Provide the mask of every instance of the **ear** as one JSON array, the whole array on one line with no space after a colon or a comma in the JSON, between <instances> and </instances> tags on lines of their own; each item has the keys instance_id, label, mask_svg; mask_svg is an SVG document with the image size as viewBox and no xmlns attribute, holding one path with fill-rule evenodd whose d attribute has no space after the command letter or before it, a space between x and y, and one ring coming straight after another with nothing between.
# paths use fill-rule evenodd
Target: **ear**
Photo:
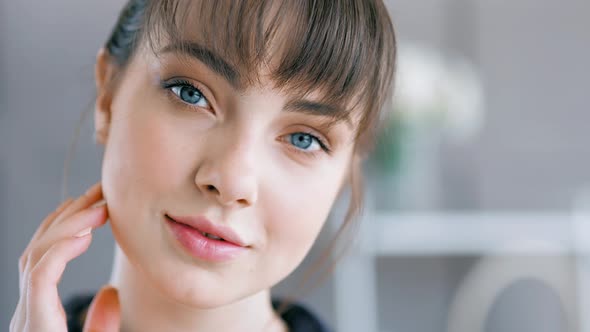
<instances>
[{"instance_id":1,"label":"ear","mask_svg":"<svg viewBox=\"0 0 590 332\"><path fill-rule=\"evenodd\" d=\"M113 96L113 88L112 84L117 68L117 67L112 61L108 52L105 48L101 48L98 52L95 67L95 78L97 93L94 116L95 130L95 142L105 145L107 141L111 118L111 108Z\"/></svg>"}]
</instances>

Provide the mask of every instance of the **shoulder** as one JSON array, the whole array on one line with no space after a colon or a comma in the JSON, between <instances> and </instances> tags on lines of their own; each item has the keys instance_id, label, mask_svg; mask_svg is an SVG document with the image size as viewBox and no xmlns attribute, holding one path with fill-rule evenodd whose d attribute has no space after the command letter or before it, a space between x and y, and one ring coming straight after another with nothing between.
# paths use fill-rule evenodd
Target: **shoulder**
<instances>
[{"instance_id":1,"label":"shoulder","mask_svg":"<svg viewBox=\"0 0 590 332\"><path fill-rule=\"evenodd\" d=\"M290 332L332 332L312 311L301 304L297 303L289 303L285 310L280 316L284 320L288 327ZM66 313L67 319L68 332L82 332L87 311L96 293L81 293L69 297L64 303L64 308ZM276 311L282 303L282 300L273 297L272 304Z\"/></svg>"}]
</instances>

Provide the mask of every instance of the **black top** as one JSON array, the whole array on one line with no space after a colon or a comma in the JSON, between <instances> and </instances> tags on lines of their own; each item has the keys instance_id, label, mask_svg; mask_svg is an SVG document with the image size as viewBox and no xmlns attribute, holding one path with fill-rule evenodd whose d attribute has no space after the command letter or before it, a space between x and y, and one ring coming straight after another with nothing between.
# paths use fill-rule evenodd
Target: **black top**
<instances>
[{"instance_id":1,"label":"black top","mask_svg":"<svg viewBox=\"0 0 590 332\"><path fill-rule=\"evenodd\" d=\"M281 316L287 325L290 332L329 332L330 330L309 310L302 305L294 303L290 305L286 311ZM82 332L84 321L86 316L86 312L95 295L86 293L72 296L64 303L64 307L67 317L68 332ZM277 299L272 299L272 304L275 311L279 306L281 302Z\"/></svg>"}]
</instances>

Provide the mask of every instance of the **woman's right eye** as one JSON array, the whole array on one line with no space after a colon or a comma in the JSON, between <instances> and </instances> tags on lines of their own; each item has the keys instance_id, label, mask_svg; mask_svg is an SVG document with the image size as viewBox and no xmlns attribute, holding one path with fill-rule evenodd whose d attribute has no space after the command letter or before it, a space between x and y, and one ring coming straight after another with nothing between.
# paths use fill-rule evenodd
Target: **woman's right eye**
<instances>
[{"instance_id":1,"label":"woman's right eye","mask_svg":"<svg viewBox=\"0 0 590 332\"><path fill-rule=\"evenodd\" d=\"M200 90L192 85L190 82L182 81L173 82L164 84L163 87L169 90L179 99L183 102L192 106L201 108L210 109L211 107L208 102L206 98Z\"/></svg>"}]
</instances>

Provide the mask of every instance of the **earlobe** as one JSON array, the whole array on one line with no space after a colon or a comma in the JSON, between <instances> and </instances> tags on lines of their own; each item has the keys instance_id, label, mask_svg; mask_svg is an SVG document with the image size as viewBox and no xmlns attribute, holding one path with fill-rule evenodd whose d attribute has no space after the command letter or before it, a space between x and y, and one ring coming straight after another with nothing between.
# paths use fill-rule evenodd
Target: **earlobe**
<instances>
[{"instance_id":1,"label":"earlobe","mask_svg":"<svg viewBox=\"0 0 590 332\"><path fill-rule=\"evenodd\" d=\"M95 77L97 97L96 99L94 116L95 132L95 142L105 145L107 140L111 117L112 91L112 83L116 69L115 66L111 60L108 52L105 48L101 48L98 52L95 67Z\"/></svg>"}]
</instances>

